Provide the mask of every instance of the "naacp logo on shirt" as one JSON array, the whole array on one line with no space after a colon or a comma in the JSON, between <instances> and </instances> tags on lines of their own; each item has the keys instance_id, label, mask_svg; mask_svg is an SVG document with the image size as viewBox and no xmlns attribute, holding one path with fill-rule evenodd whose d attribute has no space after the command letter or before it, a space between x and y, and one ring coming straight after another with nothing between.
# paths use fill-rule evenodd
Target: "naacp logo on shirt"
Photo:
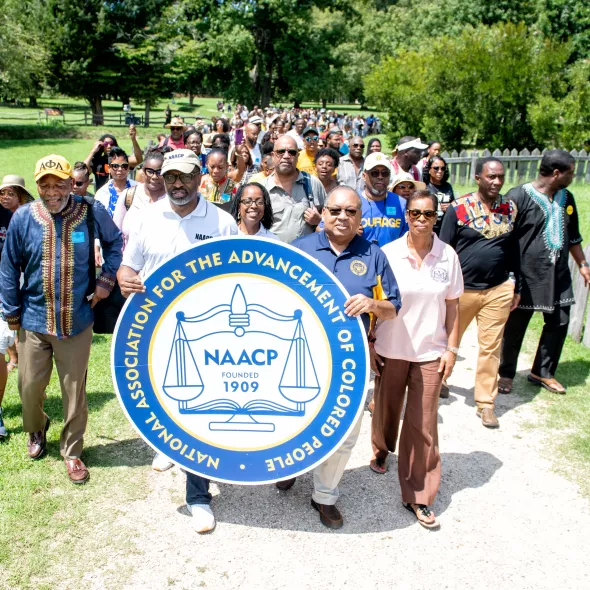
<instances>
[{"instance_id":1,"label":"naacp logo on shirt","mask_svg":"<svg viewBox=\"0 0 590 590\"><path fill-rule=\"evenodd\" d=\"M438 267L434 267L431 271L431 276L433 280L440 283L444 283L448 282L448 273L446 269Z\"/></svg>"},{"instance_id":2,"label":"naacp logo on shirt","mask_svg":"<svg viewBox=\"0 0 590 590\"><path fill-rule=\"evenodd\" d=\"M367 272L367 267L365 263L360 260L353 260L350 264L350 269L352 273L358 276L362 276L366 274Z\"/></svg>"},{"instance_id":3,"label":"naacp logo on shirt","mask_svg":"<svg viewBox=\"0 0 590 590\"><path fill-rule=\"evenodd\" d=\"M347 437L362 412L368 380L368 353L362 321L343 314L347 293L334 276L307 254L272 239L233 237L208 240L166 262L145 279L146 293L132 295L122 311L113 339L111 356L113 379L118 396L128 416L143 438L154 448L188 471L221 481L246 484L265 483L296 476L315 467L333 453ZM366 273L365 263L357 260L357 274Z\"/></svg>"}]
</instances>

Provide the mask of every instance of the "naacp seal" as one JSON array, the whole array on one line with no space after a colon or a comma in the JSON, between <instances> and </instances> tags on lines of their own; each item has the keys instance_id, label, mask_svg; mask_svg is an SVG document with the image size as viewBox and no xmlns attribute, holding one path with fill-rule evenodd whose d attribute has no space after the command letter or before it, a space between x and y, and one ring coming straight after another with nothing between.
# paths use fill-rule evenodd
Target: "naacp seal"
<instances>
[{"instance_id":1,"label":"naacp seal","mask_svg":"<svg viewBox=\"0 0 590 590\"><path fill-rule=\"evenodd\" d=\"M308 471L326 459L344 442L363 410L369 371L367 341L361 320L344 315L344 304L349 295L336 278L307 254L274 240L235 237L208 240L169 260L144 279L146 292L131 296L120 314L111 349L112 374L117 395L130 421L149 445L187 470L218 481L242 484L261 484L292 477Z\"/></svg>"}]
</instances>

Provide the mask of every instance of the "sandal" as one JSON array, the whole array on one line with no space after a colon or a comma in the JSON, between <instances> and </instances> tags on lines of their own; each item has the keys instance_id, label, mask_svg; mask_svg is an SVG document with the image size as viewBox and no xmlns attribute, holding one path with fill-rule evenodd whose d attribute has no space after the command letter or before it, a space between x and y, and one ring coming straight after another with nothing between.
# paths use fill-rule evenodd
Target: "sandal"
<instances>
[{"instance_id":1,"label":"sandal","mask_svg":"<svg viewBox=\"0 0 590 590\"><path fill-rule=\"evenodd\" d=\"M407 503L403 502L404 507L415 515L420 525L426 528L431 529L438 528L440 525L436 519L434 513L426 505L418 504Z\"/></svg>"},{"instance_id":2,"label":"sandal","mask_svg":"<svg viewBox=\"0 0 590 590\"><path fill-rule=\"evenodd\" d=\"M372 471L378 474L384 474L388 471L387 458L372 458L369 465Z\"/></svg>"},{"instance_id":3,"label":"sandal","mask_svg":"<svg viewBox=\"0 0 590 590\"><path fill-rule=\"evenodd\" d=\"M559 394L566 394L566 388L562 385L554 378L549 379L541 378L536 376L531 373L527 377L528 381L536 385L544 388L551 392Z\"/></svg>"},{"instance_id":4,"label":"sandal","mask_svg":"<svg viewBox=\"0 0 590 590\"><path fill-rule=\"evenodd\" d=\"M498 383L498 389L499 393L504 394L510 394L512 390L513 380L513 379L502 377L500 377Z\"/></svg>"},{"instance_id":5,"label":"sandal","mask_svg":"<svg viewBox=\"0 0 590 590\"><path fill-rule=\"evenodd\" d=\"M18 363L15 363L11 361L10 361L6 364L7 372L8 373L9 373L13 371L14 369L18 369Z\"/></svg>"}]
</instances>

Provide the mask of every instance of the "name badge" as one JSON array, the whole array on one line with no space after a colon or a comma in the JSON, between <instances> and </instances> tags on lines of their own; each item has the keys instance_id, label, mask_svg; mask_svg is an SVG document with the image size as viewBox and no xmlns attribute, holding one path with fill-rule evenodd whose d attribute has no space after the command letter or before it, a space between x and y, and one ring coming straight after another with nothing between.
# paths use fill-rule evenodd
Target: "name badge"
<instances>
[{"instance_id":1,"label":"name badge","mask_svg":"<svg viewBox=\"0 0 590 590\"><path fill-rule=\"evenodd\" d=\"M221 201L224 202L229 202L231 199L231 195L226 193L224 193L221 198Z\"/></svg>"},{"instance_id":2,"label":"name badge","mask_svg":"<svg viewBox=\"0 0 590 590\"><path fill-rule=\"evenodd\" d=\"M389 217L390 216L396 215L396 207L388 206L386 208L386 213Z\"/></svg>"},{"instance_id":3,"label":"name badge","mask_svg":"<svg viewBox=\"0 0 590 590\"><path fill-rule=\"evenodd\" d=\"M76 244L79 243L84 243L85 241L85 237L84 232L73 232L72 235L72 243Z\"/></svg>"}]
</instances>

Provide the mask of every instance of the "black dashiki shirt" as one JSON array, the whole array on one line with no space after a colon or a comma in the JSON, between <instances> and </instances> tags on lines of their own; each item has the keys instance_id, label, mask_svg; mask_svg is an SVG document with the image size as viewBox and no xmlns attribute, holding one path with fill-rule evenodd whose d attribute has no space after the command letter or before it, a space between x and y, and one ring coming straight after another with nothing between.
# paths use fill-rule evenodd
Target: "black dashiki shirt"
<instances>
[{"instance_id":1,"label":"black dashiki shirt","mask_svg":"<svg viewBox=\"0 0 590 590\"><path fill-rule=\"evenodd\" d=\"M521 298L519 308L552 313L556 307L566 307L574 304L574 297L571 276L568 265L569 246L581 243L582 239L579 230L578 213L573 194L566 189L562 189L556 193L552 202L547 196L536 189L530 182L510 190L506 196L514 201L518 208L517 233L521 256L520 275L520 290Z\"/></svg>"}]
</instances>

